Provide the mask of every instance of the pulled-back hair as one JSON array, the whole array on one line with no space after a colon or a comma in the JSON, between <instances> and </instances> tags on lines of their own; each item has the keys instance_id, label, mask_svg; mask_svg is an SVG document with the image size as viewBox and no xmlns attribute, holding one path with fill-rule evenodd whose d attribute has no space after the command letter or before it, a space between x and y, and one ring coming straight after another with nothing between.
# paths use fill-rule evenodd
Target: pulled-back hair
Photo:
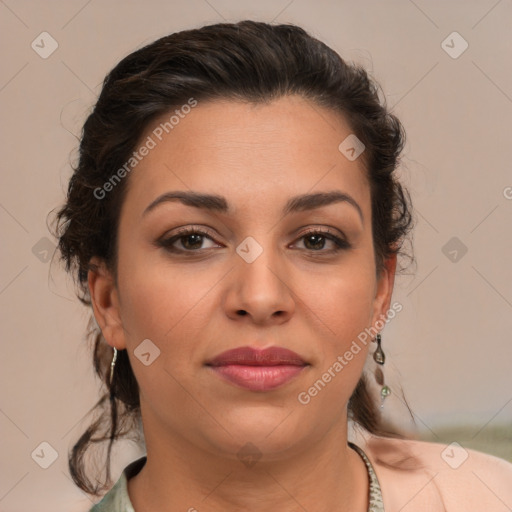
<instances>
[{"instance_id":1,"label":"pulled-back hair","mask_svg":"<svg viewBox=\"0 0 512 512\"><path fill-rule=\"evenodd\" d=\"M221 99L259 103L267 103L287 95L296 94L343 116L356 136L366 146L361 158L370 185L373 241L377 276L383 270L386 258L402 252L403 243L412 225L410 198L397 179L395 172L405 140L405 133L399 120L387 110L384 97L379 99L379 86L360 65L347 63L333 50L298 27L291 24L274 25L253 21L210 25L168 35L132 53L119 62L106 76L98 101L84 124L79 149L79 159L69 183L66 201L57 214L55 231L61 256L76 280L78 297L85 305L91 305L87 279L93 257L101 258L116 277L119 216L129 178L121 179L104 198L98 199L98 190L129 160L149 125L157 118L185 104L192 98L198 101ZM95 370L105 386L105 393L93 408L99 415L73 447L69 456L70 472L76 484L88 493L97 495L110 485L110 457L113 441L129 436L139 429L140 417L139 390L126 350L119 351L113 383L108 383L112 353L91 315L88 334L93 342L93 361ZM403 437L397 429L385 423L373 399L364 372L348 402L349 418L370 433L391 437ZM106 478L102 481L89 475L86 456L92 446L107 443Z\"/></svg>"}]
</instances>

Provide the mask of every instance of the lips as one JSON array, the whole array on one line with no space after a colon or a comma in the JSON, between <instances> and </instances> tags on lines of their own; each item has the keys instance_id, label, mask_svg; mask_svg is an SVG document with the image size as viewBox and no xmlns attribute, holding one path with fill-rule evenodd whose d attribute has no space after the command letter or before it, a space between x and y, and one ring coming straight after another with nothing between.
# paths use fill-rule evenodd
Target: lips
<instances>
[{"instance_id":1,"label":"lips","mask_svg":"<svg viewBox=\"0 0 512 512\"><path fill-rule=\"evenodd\" d=\"M274 389L283 385L299 374L309 365L296 352L280 347L271 347L263 350L250 347L241 347L221 353L206 364L216 375L236 386L255 391L266 391Z\"/></svg>"},{"instance_id":2,"label":"lips","mask_svg":"<svg viewBox=\"0 0 512 512\"><path fill-rule=\"evenodd\" d=\"M268 366L287 365L302 366L306 364L304 360L296 353L287 349L279 347L270 347L266 349L260 350L249 347L241 347L224 352L217 356L208 363L209 366L242 365L259 366Z\"/></svg>"}]
</instances>

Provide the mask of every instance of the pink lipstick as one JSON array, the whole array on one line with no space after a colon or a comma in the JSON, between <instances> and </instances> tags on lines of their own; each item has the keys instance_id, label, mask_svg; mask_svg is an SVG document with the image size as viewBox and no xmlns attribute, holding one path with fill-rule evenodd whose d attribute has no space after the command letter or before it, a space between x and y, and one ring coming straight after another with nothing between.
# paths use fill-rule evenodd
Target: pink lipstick
<instances>
[{"instance_id":1,"label":"pink lipstick","mask_svg":"<svg viewBox=\"0 0 512 512\"><path fill-rule=\"evenodd\" d=\"M271 347L262 350L249 347L240 347L222 353L206 363L214 372L224 379L238 386L254 391L266 391L274 389L287 383L302 371L308 364L296 352L280 347Z\"/></svg>"}]
</instances>

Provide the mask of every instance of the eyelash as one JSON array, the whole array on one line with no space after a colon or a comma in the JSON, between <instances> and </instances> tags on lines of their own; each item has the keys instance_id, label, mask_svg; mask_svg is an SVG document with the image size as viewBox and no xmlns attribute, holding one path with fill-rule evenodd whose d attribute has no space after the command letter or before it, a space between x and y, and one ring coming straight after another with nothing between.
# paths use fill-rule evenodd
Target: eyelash
<instances>
[{"instance_id":1,"label":"eyelash","mask_svg":"<svg viewBox=\"0 0 512 512\"><path fill-rule=\"evenodd\" d=\"M172 246L176 241L187 236L194 234L206 237L215 242L210 233L202 229L193 227L187 227L180 230L171 237L162 239L157 242L158 246L162 247L169 252L182 254L187 253L199 253L208 249L198 249L194 250L178 249ZM301 235L297 240L314 235L319 235L335 243L336 248L329 250L324 250L302 249L312 253L331 254L340 252L340 251L349 249L352 247L349 242L333 234L328 230L321 230L312 228Z\"/></svg>"}]
</instances>

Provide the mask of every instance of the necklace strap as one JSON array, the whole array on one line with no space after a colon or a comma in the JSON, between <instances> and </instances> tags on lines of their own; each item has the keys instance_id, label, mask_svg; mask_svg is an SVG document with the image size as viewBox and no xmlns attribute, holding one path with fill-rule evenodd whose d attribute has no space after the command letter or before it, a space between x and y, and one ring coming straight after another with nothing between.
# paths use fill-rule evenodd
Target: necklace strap
<instances>
[{"instance_id":1,"label":"necklace strap","mask_svg":"<svg viewBox=\"0 0 512 512\"><path fill-rule=\"evenodd\" d=\"M371 463L364 451L358 446L351 442L347 444L360 455L366 466L369 477L369 503L368 512L384 512L384 507L380 485L377 476Z\"/></svg>"}]
</instances>

